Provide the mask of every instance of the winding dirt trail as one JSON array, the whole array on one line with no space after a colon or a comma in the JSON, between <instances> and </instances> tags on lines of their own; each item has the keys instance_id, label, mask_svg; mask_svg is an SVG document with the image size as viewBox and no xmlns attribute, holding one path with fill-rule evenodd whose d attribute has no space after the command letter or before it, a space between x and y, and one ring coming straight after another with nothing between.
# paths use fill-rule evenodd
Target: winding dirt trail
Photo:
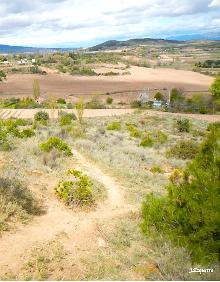
<instances>
[{"instance_id":1,"label":"winding dirt trail","mask_svg":"<svg viewBox=\"0 0 220 282\"><path fill-rule=\"evenodd\" d=\"M72 251L74 247L90 248L92 245L97 244L97 221L101 219L110 218L121 216L130 211L134 211L136 210L133 206L125 205L122 191L122 187L117 184L114 179L102 172L102 170L88 160L77 151L73 149L72 152L78 163L78 167L85 173L98 181L104 185L108 195L107 200L103 203L99 203L94 211L86 212L75 212L59 202L53 193L54 188L57 183L57 180L53 178L49 179L45 177L41 180L47 185L48 197L45 202L46 210L45 214L37 217L29 224L25 226L23 226L14 233L5 233L0 240L0 276L5 274L5 272L18 270L22 265L26 253L37 244L47 242L53 239L58 235L62 233L66 234L68 238L72 239L68 241L67 248Z\"/></svg>"}]
</instances>

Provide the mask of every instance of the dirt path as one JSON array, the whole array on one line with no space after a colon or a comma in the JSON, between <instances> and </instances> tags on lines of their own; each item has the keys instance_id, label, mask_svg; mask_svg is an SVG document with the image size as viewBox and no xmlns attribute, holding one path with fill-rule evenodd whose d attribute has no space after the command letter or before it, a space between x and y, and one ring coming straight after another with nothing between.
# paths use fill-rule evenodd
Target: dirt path
<instances>
[{"instance_id":1,"label":"dirt path","mask_svg":"<svg viewBox=\"0 0 220 282\"><path fill-rule=\"evenodd\" d=\"M37 111L43 111L41 110L48 112L50 118L58 118L58 114L59 110L56 109L52 111L49 109L0 109L0 119L17 118L33 118ZM84 112L84 117L93 117L112 116L117 116L134 112L134 109L86 109ZM76 115L76 110L72 109L65 109L65 112L71 113L75 113Z\"/></svg>"},{"instance_id":2,"label":"dirt path","mask_svg":"<svg viewBox=\"0 0 220 282\"><path fill-rule=\"evenodd\" d=\"M99 204L95 210L90 212L76 212L66 207L60 202L59 202L52 191L57 183L57 179L44 177L43 179L38 179L47 185L48 195L47 199L45 203L46 209L46 213L36 218L29 224L22 227L14 233L5 233L0 240L0 249L1 253L0 266L0 276L5 274L8 271L13 271L17 270L21 267L26 253L37 244L46 242L53 239L60 233L65 233L69 239L70 238L67 248L71 249L75 247L83 246L83 248L89 248L93 245L98 243L96 224L97 220L105 218L111 218L120 216L130 211L135 210L132 206L125 205L121 187L109 176L102 172L103 171L89 161L74 149L73 154L77 160L78 166L81 170L104 185L107 191L107 200L103 203Z\"/></svg>"},{"instance_id":3,"label":"dirt path","mask_svg":"<svg viewBox=\"0 0 220 282\"><path fill-rule=\"evenodd\" d=\"M197 114L177 113L164 112L160 111L151 110L147 110L145 111L151 115L163 116L166 115L175 116L179 116L186 117L198 120L202 120L210 122L220 121L220 115ZM124 114L128 114L132 113L136 110L134 109L86 109L84 112L84 117L90 117L119 116ZM41 109L0 109L0 119L17 118L33 118L36 112L40 111ZM58 118L58 111L57 109L52 112L50 109L43 109L44 111L48 112L50 118ZM65 109L66 112L71 113L75 113L77 112L73 109Z\"/></svg>"}]
</instances>

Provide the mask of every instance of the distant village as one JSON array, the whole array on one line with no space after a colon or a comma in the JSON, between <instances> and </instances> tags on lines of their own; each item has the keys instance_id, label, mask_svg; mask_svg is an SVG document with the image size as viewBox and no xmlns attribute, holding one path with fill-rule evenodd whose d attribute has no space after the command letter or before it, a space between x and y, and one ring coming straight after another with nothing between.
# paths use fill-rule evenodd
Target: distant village
<instances>
[{"instance_id":1,"label":"distant village","mask_svg":"<svg viewBox=\"0 0 220 282\"><path fill-rule=\"evenodd\" d=\"M0 65L8 66L17 65L15 64L20 65L26 65L35 64L36 62L36 60L34 58L30 60L29 60L25 58L23 59L21 59L15 62L11 62L7 60L2 61L2 63L0 60Z\"/></svg>"}]
</instances>

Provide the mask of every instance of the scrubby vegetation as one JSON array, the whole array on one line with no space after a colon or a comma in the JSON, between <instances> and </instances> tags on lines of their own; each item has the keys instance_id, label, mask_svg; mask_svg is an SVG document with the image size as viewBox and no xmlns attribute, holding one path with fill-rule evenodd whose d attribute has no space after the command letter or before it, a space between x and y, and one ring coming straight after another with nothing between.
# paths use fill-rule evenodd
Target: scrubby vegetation
<instances>
[{"instance_id":1,"label":"scrubby vegetation","mask_svg":"<svg viewBox=\"0 0 220 282\"><path fill-rule=\"evenodd\" d=\"M92 193L92 188L93 184L91 180L90 180L88 176L82 174L82 172L74 169L71 169L66 173L74 178L73 180L63 181L59 183L58 187L55 188L55 191L58 197L62 199L67 205L72 206L87 206L91 205L95 202L94 201Z\"/></svg>"},{"instance_id":2,"label":"scrubby vegetation","mask_svg":"<svg viewBox=\"0 0 220 282\"><path fill-rule=\"evenodd\" d=\"M6 73L2 70L0 70L0 81L3 81L1 80L6 79Z\"/></svg>"},{"instance_id":3,"label":"scrubby vegetation","mask_svg":"<svg viewBox=\"0 0 220 282\"><path fill-rule=\"evenodd\" d=\"M77 119L74 113L69 113L62 111L60 112L59 113L59 120L60 126L62 126L71 125L73 120L76 120Z\"/></svg>"},{"instance_id":4,"label":"scrubby vegetation","mask_svg":"<svg viewBox=\"0 0 220 282\"><path fill-rule=\"evenodd\" d=\"M173 157L183 159L193 159L198 151L199 146L196 142L191 140L189 141L187 141L181 140L174 145L170 147L167 151L167 156L169 157Z\"/></svg>"},{"instance_id":5,"label":"scrubby vegetation","mask_svg":"<svg viewBox=\"0 0 220 282\"><path fill-rule=\"evenodd\" d=\"M181 246L188 247L193 257L194 261L199 262L208 263L219 260L219 220L220 216L219 209L220 165L219 167L220 148L219 144L220 136L220 131L213 128L206 139L203 143L196 157L185 169L182 176L177 182L173 180L167 187L168 195L163 197L157 197L151 194L147 196L143 205L143 218L142 229L147 235L150 232L161 232L176 244Z\"/></svg>"},{"instance_id":6,"label":"scrubby vegetation","mask_svg":"<svg viewBox=\"0 0 220 282\"><path fill-rule=\"evenodd\" d=\"M61 139L59 137L53 136L47 140L47 141L40 144L40 147L42 151L49 152L53 149L56 149L61 152L66 156L71 156L72 154L70 147Z\"/></svg>"},{"instance_id":7,"label":"scrubby vegetation","mask_svg":"<svg viewBox=\"0 0 220 282\"><path fill-rule=\"evenodd\" d=\"M190 121L187 119L179 119L178 121L177 119L176 125L179 132L189 132L190 130Z\"/></svg>"},{"instance_id":8,"label":"scrubby vegetation","mask_svg":"<svg viewBox=\"0 0 220 282\"><path fill-rule=\"evenodd\" d=\"M21 220L23 223L27 222L31 215L39 213L40 209L39 204L25 185L15 178L10 179L6 177L1 177L0 180L0 233L9 229L13 226L12 225Z\"/></svg>"},{"instance_id":9,"label":"scrubby vegetation","mask_svg":"<svg viewBox=\"0 0 220 282\"><path fill-rule=\"evenodd\" d=\"M208 122L189 119L190 127L189 132L182 123L179 131L177 127L177 119L171 115L158 116L141 110L125 116L88 118L84 117L84 102L80 101L78 118L66 112L60 112L58 120L47 119L47 126L42 126L40 122L20 119L4 120L0 121L0 144L7 141L10 149L0 155L0 170L4 179L10 179L14 190L12 198L1 197L1 184L0 191L0 206L6 215L0 217L1 230L8 230L17 222L25 222L42 211L37 203L36 198L41 199L44 213L36 222L33 229L47 226L49 235L54 233L54 243L49 245L33 246L35 251L24 255L22 269L12 269L0 278L11 280L51 279L58 280L118 279L125 280L181 280L216 279L218 268L216 262L218 239L218 200L217 196L219 184L219 122L208 126ZM123 205L113 209L115 202L109 197L111 182L114 182L123 197ZM189 273L190 268L199 266L206 268L213 268L214 272L201 275L197 273ZM30 192L20 201L20 185L22 178L22 189L30 188ZM31 210L26 210L26 203L33 198L33 204ZM38 238L47 238L45 230L39 230ZM140 205L144 200L142 218L139 212ZM21 133L29 138L17 138ZM78 156L75 149L85 157ZM173 151L168 158L167 151ZM70 243L72 248L64 249ZM108 130L109 125L113 126L113 130ZM140 229L141 221L144 235ZM8 216L4 205L7 205ZM10 129L11 133L5 131Z\"/></svg>"},{"instance_id":10,"label":"scrubby vegetation","mask_svg":"<svg viewBox=\"0 0 220 282\"><path fill-rule=\"evenodd\" d=\"M107 129L108 130L120 130L121 128L120 122L116 121L112 121L114 122L108 124Z\"/></svg>"},{"instance_id":11,"label":"scrubby vegetation","mask_svg":"<svg viewBox=\"0 0 220 282\"><path fill-rule=\"evenodd\" d=\"M40 111L36 113L34 117L34 120L44 125L46 125L49 119L49 114L47 112L43 111Z\"/></svg>"},{"instance_id":12,"label":"scrubby vegetation","mask_svg":"<svg viewBox=\"0 0 220 282\"><path fill-rule=\"evenodd\" d=\"M20 119L9 119L7 120L0 120L0 150L5 151L11 150L13 146L10 141L9 142L10 137L23 138L28 138L34 136L35 134L34 130L31 128L27 128L27 126L30 126L32 122L28 120ZM22 127L25 127L23 130Z\"/></svg>"}]
</instances>

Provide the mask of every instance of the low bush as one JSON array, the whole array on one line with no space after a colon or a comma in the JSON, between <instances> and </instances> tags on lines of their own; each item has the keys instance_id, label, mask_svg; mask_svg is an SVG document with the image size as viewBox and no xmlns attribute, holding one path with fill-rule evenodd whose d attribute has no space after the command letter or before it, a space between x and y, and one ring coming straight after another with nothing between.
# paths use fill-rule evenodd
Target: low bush
<instances>
[{"instance_id":1,"label":"low bush","mask_svg":"<svg viewBox=\"0 0 220 282\"><path fill-rule=\"evenodd\" d=\"M106 103L110 105L111 103L112 105L113 100L114 99L110 96L106 98Z\"/></svg>"},{"instance_id":2,"label":"low bush","mask_svg":"<svg viewBox=\"0 0 220 282\"><path fill-rule=\"evenodd\" d=\"M66 104L66 100L63 98L58 98L57 101L58 104Z\"/></svg>"},{"instance_id":3,"label":"low bush","mask_svg":"<svg viewBox=\"0 0 220 282\"><path fill-rule=\"evenodd\" d=\"M143 136L141 143L139 144L144 147L151 147L155 144L163 144L167 142L168 138L166 134L164 132L160 131L155 131L151 132L146 132L142 133L142 137Z\"/></svg>"},{"instance_id":4,"label":"low bush","mask_svg":"<svg viewBox=\"0 0 220 282\"><path fill-rule=\"evenodd\" d=\"M113 122L108 124L107 126L107 130L120 130L121 129L121 125L119 121L113 121Z\"/></svg>"},{"instance_id":5,"label":"low bush","mask_svg":"<svg viewBox=\"0 0 220 282\"><path fill-rule=\"evenodd\" d=\"M4 131L0 130L0 151L8 151L12 149L12 148L7 138L7 135Z\"/></svg>"},{"instance_id":6,"label":"low bush","mask_svg":"<svg viewBox=\"0 0 220 282\"><path fill-rule=\"evenodd\" d=\"M136 125L131 124L127 124L127 129L129 132L130 133L130 137L139 138L142 136L142 132L138 129Z\"/></svg>"},{"instance_id":7,"label":"low bush","mask_svg":"<svg viewBox=\"0 0 220 282\"><path fill-rule=\"evenodd\" d=\"M165 171L159 166L154 166L152 167L151 167L150 171L153 173L162 173Z\"/></svg>"},{"instance_id":8,"label":"low bush","mask_svg":"<svg viewBox=\"0 0 220 282\"><path fill-rule=\"evenodd\" d=\"M12 148L9 141L8 140L8 136L10 135L14 137L21 138L27 138L31 137L35 135L35 132L31 129L25 128L27 129L21 130L19 130L18 126L26 126L26 125L31 123L30 121L21 119L10 119L6 120L1 120L0 123L1 130L0 131L0 150L5 151L11 150Z\"/></svg>"},{"instance_id":9,"label":"low bush","mask_svg":"<svg viewBox=\"0 0 220 282\"><path fill-rule=\"evenodd\" d=\"M40 207L38 203L34 198L32 194L25 185L21 183L18 179L14 178L11 179L3 177L0 177L0 231L8 230L10 225L16 220L20 220L24 222L28 219L28 215L38 214L40 211Z\"/></svg>"},{"instance_id":10,"label":"low bush","mask_svg":"<svg viewBox=\"0 0 220 282\"><path fill-rule=\"evenodd\" d=\"M94 99L95 100L92 100L86 103L85 106L87 109L102 109L106 108L104 104L103 105L102 101Z\"/></svg>"},{"instance_id":11,"label":"low bush","mask_svg":"<svg viewBox=\"0 0 220 282\"><path fill-rule=\"evenodd\" d=\"M182 140L178 142L169 149L168 149L166 153L167 157L171 158L186 159L193 159L197 153L199 149L199 144L193 141L188 141Z\"/></svg>"},{"instance_id":12,"label":"low bush","mask_svg":"<svg viewBox=\"0 0 220 282\"><path fill-rule=\"evenodd\" d=\"M142 140L141 139L140 146L147 147L152 147L154 145L154 141L150 134L146 135Z\"/></svg>"},{"instance_id":13,"label":"low bush","mask_svg":"<svg viewBox=\"0 0 220 282\"><path fill-rule=\"evenodd\" d=\"M73 180L63 181L59 183L55 190L56 195L66 203L67 205L72 206L88 206L93 204L94 202L92 191L93 184L91 180L90 180L88 176L84 175L80 171L73 169L68 170L68 175L73 177Z\"/></svg>"},{"instance_id":14,"label":"low bush","mask_svg":"<svg viewBox=\"0 0 220 282\"><path fill-rule=\"evenodd\" d=\"M189 132L190 130L191 124L190 126L190 121L187 119L180 119L176 121L176 126L179 132Z\"/></svg>"},{"instance_id":15,"label":"low bush","mask_svg":"<svg viewBox=\"0 0 220 282\"><path fill-rule=\"evenodd\" d=\"M71 125L73 120L76 120L77 119L75 114L73 113L69 113L61 111L59 114L59 120L60 126L62 126Z\"/></svg>"},{"instance_id":16,"label":"low bush","mask_svg":"<svg viewBox=\"0 0 220 282\"><path fill-rule=\"evenodd\" d=\"M34 116L34 120L41 123L41 124L46 125L49 119L49 114L47 112L43 111L41 111L37 112Z\"/></svg>"},{"instance_id":17,"label":"low bush","mask_svg":"<svg viewBox=\"0 0 220 282\"><path fill-rule=\"evenodd\" d=\"M220 218L220 202L219 198L220 176L220 142L220 131L215 128L213 128L206 139L201 146L199 151L194 160L180 173L176 173L175 177L171 178L171 183L167 186L168 195L161 197L151 194L147 195L143 204L142 213L143 218L142 227L143 232L147 235L156 236L162 233L166 237L178 245L189 249L192 256L193 262L200 263L207 265L214 261L219 261L219 254L220 238L219 234Z\"/></svg>"},{"instance_id":18,"label":"low bush","mask_svg":"<svg viewBox=\"0 0 220 282\"><path fill-rule=\"evenodd\" d=\"M35 136L35 132L31 129L29 127L28 129L24 129L21 133L22 137L27 138L31 138L29 137Z\"/></svg>"},{"instance_id":19,"label":"low bush","mask_svg":"<svg viewBox=\"0 0 220 282\"><path fill-rule=\"evenodd\" d=\"M31 98L29 97L24 98L20 99L21 98L17 98L11 97L13 98L3 99L2 100L0 104L0 107L3 108L11 108L18 109L31 108L35 108L39 107L39 104Z\"/></svg>"},{"instance_id":20,"label":"low bush","mask_svg":"<svg viewBox=\"0 0 220 282\"><path fill-rule=\"evenodd\" d=\"M2 79L6 79L6 73L2 70L0 70L0 81L2 81Z\"/></svg>"},{"instance_id":21,"label":"low bush","mask_svg":"<svg viewBox=\"0 0 220 282\"><path fill-rule=\"evenodd\" d=\"M71 156L72 154L70 147L61 139L59 137L53 136L46 140L48 141L42 143L39 145L41 150L46 152L50 152L52 149L56 149L61 152L66 156Z\"/></svg>"},{"instance_id":22,"label":"low bush","mask_svg":"<svg viewBox=\"0 0 220 282\"><path fill-rule=\"evenodd\" d=\"M212 129L216 129L220 130L220 122L213 122L215 123L210 123L207 128L207 131L211 131Z\"/></svg>"},{"instance_id":23,"label":"low bush","mask_svg":"<svg viewBox=\"0 0 220 282\"><path fill-rule=\"evenodd\" d=\"M136 100L134 102L133 100L130 104L131 108L141 108L141 102Z\"/></svg>"},{"instance_id":24,"label":"low bush","mask_svg":"<svg viewBox=\"0 0 220 282\"><path fill-rule=\"evenodd\" d=\"M152 135L155 143L163 144L167 142L168 140L168 136L163 132L159 130L159 131L152 132L154 133Z\"/></svg>"}]
</instances>

